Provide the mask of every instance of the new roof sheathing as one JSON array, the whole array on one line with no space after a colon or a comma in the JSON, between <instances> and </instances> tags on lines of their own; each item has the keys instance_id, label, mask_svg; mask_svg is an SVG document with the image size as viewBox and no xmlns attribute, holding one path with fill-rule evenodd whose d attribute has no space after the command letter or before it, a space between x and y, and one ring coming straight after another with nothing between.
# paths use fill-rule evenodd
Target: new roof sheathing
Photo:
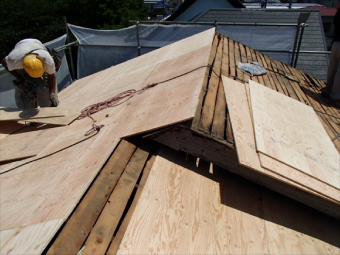
<instances>
[{"instance_id":1,"label":"new roof sheathing","mask_svg":"<svg viewBox=\"0 0 340 255\"><path fill-rule=\"evenodd\" d=\"M163 147L157 156L139 200L118 250L117 254L263 254L339 254L339 229L336 225L338 221L293 201L218 168L214 168L213 172L209 171L209 163L202 161L197 165L196 158Z\"/></svg>"},{"instance_id":2,"label":"new roof sheathing","mask_svg":"<svg viewBox=\"0 0 340 255\"><path fill-rule=\"evenodd\" d=\"M178 114L184 113L183 120L190 118L202 110L197 104L203 104L207 109L202 117L204 121L192 121L203 124L199 127L207 134L204 140L192 131L192 136L167 137L185 141L193 137L196 141L208 142L210 136L215 137L215 130L206 120L217 122L217 118L222 118L226 125L228 141L233 142L229 117L217 114L213 94L219 94L217 102L222 100L223 86L213 74L209 75L204 65L213 63L214 71L239 80L249 80L250 77L237 70L234 61L256 61L273 70L278 67L301 81L301 87L294 81L286 79L288 77L271 71L267 75L250 78L310 105L317 110L330 137L338 130L336 125L333 129L330 122L337 119L338 113L333 104L322 105L318 95L306 95L301 91L304 84L311 81L304 74L292 68L287 67L268 57L230 39L216 35L213 44L214 31L210 30L201 34L169 46L78 81L60 93L61 102L67 106L79 111L90 104L107 99L131 88L138 89L151 82L159 82L198 67L198 69L174 80L161 84L134 97L120 106L97 113L93 117L97 120L96 124L105 124L104 128L94 137L85 137L84 133L93 125L89 118L73 122L70 126L57 128L60 132L51 145L46 146L36 159L46 155L47 158L25 165L20 165L30 161L24 160L1 166L2 171L9 171L0 177L1 201L7 213L1 214L1 236L6 236L7 244L12 243L13 234L22 226L34 229L39 225L39 231L51 237L70 214L106 160L114 149L121 136L127 136L168 125L166 117L176 116L173 123L179 121ZM297 203L292 202L280 204L285 198L278 195L269 200L264 199L269 191L265 191L262 199L252 200L254 192L247 193L245 200L250 200L250 204L244 203L239 198L239 189L231 183L229 195L237 194L231 207L226 209L201 191L196 190L196 186L192 187L196 180L200 183L207 183L200 178L188 178L188 189L193 190L198 202L205 205L201 211L193 210L189 214L199 216L192 223L196 232L192 233L195 238L208 223L208 235L204 240L216 244L217 249L221 250L230 248L232 253L238 250L254 250L259 248L260 244L271 241L272 253L319 253L320 249L326 249L331 253L337 252L338 240L333 238L339 234L333 229L336 224L327 225L335 219ZM221 220L213 217L204 222L199 215L209 213L211 203L218 208L217 214L224 211L237 212L225 221L235 225L232 234L223 228L225 240L238 247L225 246L218 248L220 240L211 239L210 230L221 228L216 223ZM271 238L255 244L242 241L255 226L248 222L249 219L267 227L253 232L262 234L268 227ZM170 232L162 232L167 226L160 225L150 213L152 224L156 224L152 236L162 241L164 236L156 236L165 233L167 238L177 238L177 232L185 229L170 228ZM175 171L179 169L183 172L195 170L185 165L183 169L177 164L171 165L173 178L167 179L171 185L179 183ZM209 160L214 161L221 147L212 148L213 153L205 151L210 148L196 146L199 155L212 154ZM227 154L223 155L223 160L235 163L233 171L244 170L237 162L236 153L230 152L232 146L228 146L230 154L235 156L236 161ZM262 201L271 206L266 208L267 223L260 221L263 215L257 208ZM172 215L166 213L167 207L165 203L164 215L158 214L160 220L166 224ZM48 243L49 238L37 242L37 253L41 252ZM207 243L197 242L196 238L194 246L183 248L195 250L199 247L208 247ZM244 220L247 227L245 233L239 231L239 219ZM142 122L144 116L157 116L160 120ZM283 242L292 241L286 245L273 243L284 235ZM178 93L171 88L184 89L179 84L187 86L185 93ZM163 249L158 243L154 243L151 250ZM321 83L315 87L307 87L317 93ZM171 196L175 195L168 186L164 186ZM3 250L12 250L5 244L1 243ZM255 211L247 210L248 206L255 207ZM210 54L216 56L217 61L213 61ZM223 138L219 138L222 146L225 146ZM52 229L48 222L56 222ZM201 84L196 79L196 75L201 77ZM181 150L191 144L182 144ZM182 185L181 191L186 192L185 185ZM252 184L247 182L246 191ZM217 189L209 194L218 194ZM213 107L215 111L209 111L208 107ZM209 174L203 174L204 178L209 178ZM21 251L22 246L13 247ZM194 228L188 228L188 234ZM187 61L194 64L192 68ZM296 196L300 194L295 188ZM248 218L249 214L257 216ZM302 220L308 218L307 224ZM211 85L217 88L206 88ZM166 86L172 83L174 87ZM218 187L215 182L212 187ZM155 99L156 105L151 104ZM202 91L201 95L194 98Z\"/></svg>"},{"instance_id":3,"label":"new roof sheathing","mask_svg":"<svg viewBox=\"0 0 340 255\"><path fill-rule=\"evenodd\" d=\"M108 99L124 91L131 89L140 89L152 82L160 82L172 77L197 68L197 70L171 81L166 82L146 91L142 94L136 95L123 105L101 111L93 116L97 124L105 125L99 133L88 137L83 135L92 127L92 120L88 118L76 121L68 126L40 131L54 138L53 142L47 144L43 151L29 161L14 162L0 166L3 173L0 178L1 216L0 225L1 231L39 225L39 235L51 237L69 215L102 166L114 149L121 137L157 128L188 119L193 118L198 104L198 96L201 90L207 67L208 60L215 30L211 29L202 33L116 66L77 81L73 85L62 91L59 95L61 106L71 108L76 111L80 111L85 107ZM32 238L31 246L35 242L40 247L35 252L40 254L50 240L46 238L42 243L39 239ZM25 253L25 248L19 244L10 251L19 251ZM182 56L187 59L183 66L178 64ZM52 228L45 222L53 222L57 224ZM175 68L167 69L166 65L171 65ZM7 251L6 245L0 248ZM32 144L43 141L36 140ZM188 90L182 94L182 89ZM29 231L30 236L35 235ZM164 75L158 76L164 71Z\"/></svg>"},{"instance_id":4,"label":"new roof sheathing","mask_svg":"<svg viewBox=\"0 0 340 255\"><path fill-rule=\"evenodd\" d=\"M312 107L308 106L304 104L265 87L253 81L249 81L250 94L256 143L258 151L282 162L335 187L340 189L339 168L340 165L339 154L324 129ZM280 115L276 114L280 111Z\"/></svg>"},{"instance_id":5,"label":"new roof sheathing","mask_svg":"<svg viewBox=\"0 0 340 255\"><path fill-rule=\"evenodd\" d=\"M290 161L286 164L281 163L276 156L272 157L260 153L259 149L262 145L255 142L255 137L264 133L255 132L254 126L253 109L250 102L252 98L249 91L249 85L241 83L223 76L223 84L225 88L227 101L235 139L235 143L239 162L249 168L254 170L259 173L281 181L302 190L312 193L317 196L321 196L324 199L329 199L339 204L340 200L339 182L337 181L339 174L333 170L322 166L317 169L318 173L309 174L308 169L304 169L308 173L289 167ZM323 182L322 177L330 171L332 175L337 173L337 177L332 180ZM335 149L333 144L330 144L336 156L335 160L339 160L338 152ZM275 129L266 129L265 135ZM330 139L326 136L322 138L329 143ZM270 151L278 152L273 147L269 147ZM259 120L265 120L270 122L270 119L264 117ZM276 128L279 130L282 126L281 122ZM313 147L308 150L317 150ZM289 134L287 139L290 139L291 134ZM280 97L285 97L281 94L279 94ZM284 98L280 99L284 102ZM292 152L294 146L292 144ZM258 100L255 97L254 101ZM292 116L296 116L294 113ZM285 118L279 118L283 120ZM334 159L330 161L332 163ZM330 183L336 186L330 185ZM303 149L301 153L303 154Z\"/></svg>"}]
</instances>

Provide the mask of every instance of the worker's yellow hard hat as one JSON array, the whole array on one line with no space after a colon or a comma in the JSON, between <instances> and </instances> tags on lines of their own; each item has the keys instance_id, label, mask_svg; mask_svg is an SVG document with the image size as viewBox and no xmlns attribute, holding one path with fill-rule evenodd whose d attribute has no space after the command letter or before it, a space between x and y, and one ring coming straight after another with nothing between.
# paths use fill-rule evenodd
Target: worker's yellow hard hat
<instances>
[{"instance_id":1,"label":"worker's yellow hard hat","mask_svg":"<svg viewBox=\"0 0 340 255\"><path fill-rule=\"evenodd\" d=\"M39 55L35 54L28 54L24 57L23 62L23 67L27 74L34 78L37 78L42 77L45 71L44 63L42 58Z\"/></svg>"}]
</instances>

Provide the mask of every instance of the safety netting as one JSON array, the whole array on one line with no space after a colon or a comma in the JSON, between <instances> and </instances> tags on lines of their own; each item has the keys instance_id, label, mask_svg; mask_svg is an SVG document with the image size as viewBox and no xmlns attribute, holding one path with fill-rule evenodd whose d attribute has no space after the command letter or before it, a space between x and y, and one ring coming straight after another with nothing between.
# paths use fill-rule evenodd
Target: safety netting
<instances>
[{"instance_id":1,"label":"safety netting","mask_svg":"<svg viewBox=\"0 0 340 255\"><path fill-rule=\"evenodd\" d=\"M0 65L1 72L0 73L0 106L9 107L16 107L14 96L14 90L13 83L12 81L16 78L9 73L4 69L2 65ZM62 64L59 69L56 75L58 90L61 91L73 82L72 78L70 74L68 65L64 50L57 51L62 58ZM62 36L44 44L46 46L50 48L56 49L65 45L66 39L66 34Z\"/></svg>"},{"instance_id":2,"label":"safety netting","mask_svg":"<svg viewBox=\"0 0 340 255\"><path fill-rule=\"evenodd\" d=\"M250 47L256 50L259 50L265 54L270 56L287 64L290 64L291 55L288 51L293 50L294 40L295 42L296 26L241 26L237 25L233 26L222 25L218 25L216 31L232 39Z\"/></svg>"},{"instance_id":3,"label":"safety netting","mask_svg":"<svg viewBox=\"0 0 340 255\"><path fill-rule=\"evenodd\" d=\"M77 78L79 79L147 53L186 38L214 27L214 24L171 24L167 25L166 24L139 24L124 29L116 30L98 30L86 28L68 24L68 26L78 41ZM234 40L242 43L256 50L259 50L270 56L283 62L289 64L291 56L289 52L293 47L296 31L296 26L253 26L227 25L217 24L216 31ZM11 107L15 106L14 99L14 90L12 84L13 76L3 70L0 74L0 105ZM64 50L58 51L64 62L56 74L59 92L72 83L72 81ZM47 47L54 48L65 46L66 34L56 39L45 44Z\"/></svg>"},{"instance_id":4,"label":"safety netting","mask_svg":"<svg viewBox=\"0 0 340 255\"><path fill-rule=\"evenodd\" d=\"M211 28L215 25L212 24L203 25L199 24L172 24L168 25L160 24L141 24L118 30L98 30L86 28L68 24L70 29L79 42L77 72L78 78L81 78L131 59L159 48L183 39ZM296 27L292 26L250 26L228 25L217 25L217 32L253 48L261 51L289 65L290 57L289 50L292 50L296 31Z\"/></svg>"},{"instance_id":5,"label":"safety netting","mask_svg":"<svg viewBox=\"0 0 340 255\"><path fill-rule=\"evenodd\" d=\"M70 29L79 42L78 53L78 60L77 73L78 79L126 61L159 48L204 31L214 26L211 25L164 25L160 24L154 25L146 25L142 24L137 26L135 25L124 29L116 30L98 30L90 29L68 24Z\"/></svg>"},{"instance_id":6,"label":"safety netting","mask_svg":"<svg viewBox=\"0 0 340 255\"><path fill-rule=\"evenodd\" d=\"M65 50L60 50L58 52L62 59L62 64L56 74L57 81L58 87L59 92L68 86L73 82L72 78L70 74L69 68L66 57L65 52ZM47 47L55 49L59 48L65 45L66 40L67 38L66 34L52 41L43 44Z\"/></svg>"}]
</instances>

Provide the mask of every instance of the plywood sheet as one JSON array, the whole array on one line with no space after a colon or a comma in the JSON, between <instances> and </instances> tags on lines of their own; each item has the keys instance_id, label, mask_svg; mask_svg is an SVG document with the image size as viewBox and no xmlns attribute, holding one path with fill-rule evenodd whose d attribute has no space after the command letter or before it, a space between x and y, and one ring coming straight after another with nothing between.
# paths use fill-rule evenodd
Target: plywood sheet
<instances>
[{"instance_id":1,"label":"plywood sheet","mask_svg":"<svg viewBox=\"0 0 340 255\"><path fill-rule=\"evenodd\" d=\"M289 167L288 165L284 166L279 162L270 157L266 157L265 164L266 168L263 167L260 162L259 157L256 151L254 133L248 101L247 95L247 90L244 84L223 76L223 83L226 93L228 107L231 118L233 131L239 160L240 164L244 165L259 172L259 174L263 174L268 175L283 182L287 183L298 188L309 192L318 194L323 197L325 196L335 201L339 202L340 194L338 190L317 180L318 179L308 177L303 173L296 172L297 170Z\"/></svg>"},{"instance_id":2,"label":"plywood sheet","mask_svg":"<svg viewBox=\"0 0 340 255\"><path fill-rule=\"evenodd\" d=\"M25 127L25 126L21 124L16 122L17 121L5 121L0 124L0 140L6 137L10 134L16 131Z\"/></svg>"},{"instance_id":3,"label":"plywood sheet","mask_svg":"<svg viewBox=\"0 0 340 255\"><path fill-rule=\"evenodd\" d=\"M38 224L29 226L19 229L15 229L15 234L5 245L1 247L0 252L2 254L41 254L53 236L57 231L60 227L64 220L60 219L51 221L45 222Z\"/></svg>"},{"instance_id":4,"label":"plywood sheet","mask_svg":"<svg viewBox=\"0 0 340 255\"><path fill-rule=\"evenodd\" d=\"M174 161L169 152L165 153L166 159L162 156L162 152L157 157L151 170L150 174L120 246L117 254L251 254L267 254L266 234L261 208L255 205L260 199L249 184L249 189L239 189L239 183L230 181L208 173L209 170L201 166L196 168L195 161L191 159L186 162ZM238 207L250 213L234 209ZM241 196L246 192L248 196ZM245 199L240 200L240 196Z\"/></svg>"},{"instance_id":5,"label":"plywood sheet","mask_svg":"<svg viewBox=\"0 0 340 255\"><path fill-rule=\"evenodd\" d=\"M92 126L92 120L88 118L75 121L68 126L57 127L58 133L54 134L51 128L44 131L55 139L36 156L31 158L34 162L21 165L11 163L0 166L0 170L7 173L0 174L1 188L0 196L1 207L6 209L0 211L0 226L1 230L38 224L44 221L66 218L72 211L88 187L116 146L122 136L138 133L191 118L197 104L196 86L201 87L203 80L199 77L206 69L202 68L197 71L173 81L165 83L132 98L125 103L114 108L110 108L94 114L93 118L98 121L95 123L105 125L98 134L91 137L83 136ZM129 89L140 89L151 82L158 82L189 69L198 67L199 63L206 63L209 56L214 32L209 32L212 38L206 38L207 33L203 33L201 42L192 43L191 49L186 41L176 45L173 49L169 46L168 51L175 53L176 58L171 55L167 55L168 64L173 60L179 63L182 55L191 52L193 57L186 59L192 63L181 65L176 65L174 69L166 71L166 64L162 65L162 61L146 66L137 58L134 60L140 63L132 69L126 64L111 68L77 81L59 94L63 106L77 111L91 104L100 102ZM177 98L178 90L186 92ZM164 71L162 76L158 71L162 66ZM160 102L159 108L155 102ZM199 58L201 62L195 62ZM130 66L135 62L131 61ZM200 38L196 36L196 40Z\"/></svg>"},{"instance_id":6,"label":"plywood sheet","mask_svg":"<svg viewBox=\"0 0 340 255\"><path fill-rule=\"evenodd\" d=\"M339 238L340 234L340 229L337 222L333 218L318 212L299 203L294 203L289 199L271 192L263 192L264 213L266 216L266 230L268 238L268 247L271 254L294 254L298 255L303 254L340 254L340 242Z\"/></svg>"},{"instance_id":7,"label":"plywood sheet","mask_svg":"<svg viewBox=\"0 0 340 255\"><path fill-rule=\"evenodd\" d=\"M12 134L1 140L0 149L0 162L20 159L35 156L45 148L55 137L55 136L59 131L56 129L54 129L54 135L50 134L50 133L43 130L30 131L16 134Z\"/></svg>"},{"instance_id":8,"label":"plywood sheet","mask_svg":"<svg viewBox=\"0 0 340 255\"><path fill-rule=\"evenodd\" d=\"M299 184L311 193L316 192L320 196L324 196L324 198L332 200L340 205L340 190L319 180L293 168L274 159L262 153L257 153L260 159L260 163L262 167L287 178Z\"/></svg>"},{"instance_id":9,"label":"plywood sheet","mask_svg":"<svg viewBox=\"0 0 340 255\"><path fill-rule=\"evenodd\" d=\"M221 169L215 169L213 174L208 174L208 167L192 167L195 163L192 157L180 162L178 153L176 158L168 152L161 151L157 157L118 251L117 254L279 254L317 254L324 253L339 254L339 229L337 225L337 220L269 190L231 174Z\"/></svg>"},{"instance_id":10,"label":"plywood sheet","mask_svg":"<svg viewBox=\"0 0 340 255\"><path fill-rule=\"evenodd\" d=\"M104 163L115 147L119 139L110 128L103 129L99 134L91 138L85 137L84 134L92 125L92 121L88 119L83 120L77 121L70 126L62 127L58 127L59 130L64 129L57 137L55 135L55 140L40 153L38 157L33 157L34 162L23 165L18 168L14 165L9 166L5 165L1 166L1 171L10 171L0 176L1 188L1 208L6 208L0 211L0 228L5 229L37 224L43 221L47 221L67 217L86 190ZM46 133L50 133L50 129L48 129ZM21 213L25 210L25 214Z\"/></svg>"},{"instance_id":11,"label":"plywood sheet","mask_svg":"<svg viewBox=\"0 0 340 255\"><path fill-rule=\"evenodd\" d=\"M203 85L203 80L207 67L204 67L182 77L157 86L146 91L142 94L138 95L131 99L129 103L123 106L125 108L121 113L120 119L121 123L120 124L124 126L123 135L124 137L137 134L184 121L194 117L198 103L198 99ZM208 59L208 54L204 54L205 58L206 62ZM152 77L153 73L149 76Z\"/></svg>"},{"instance_id":12,"label":"plywood sheet","mask_svg":"<svg viewBox=\"0 0 340 255\"><path fill-rule=\"evenodd\" d=\"M312 108L298 101L288 97L255 82L251 81L249 83L250 87L251 101L257 150L269 156L295 168L305 173L337 188L340 188L340 159L339 154L330 139Z\"/></svg>"},{"instance_id":13,"label":"plywood sheet","mask_svg":"<svg viewBox=\"0 0 340 255\"><path fill-rule=\"evenodd\" d=\"M0 252L2 248L14 237L18 230L18 229L14 228L16 229L12 229L4 230L0 231Z\"/></svg>"},{"instance_id":14,"label":"plywood sheet","mask_svg":"<svg viewBox=\"0 0 340 255\"><path fill-rule=\"evenodd\" d=\"M62 125L60 126L68 125L77 118L80 114L81 113L77 113L67 112L64 116L48 118L47 117L45 118L31 120L31 122L36 123L48 124L55 125Z\"/></svg>"},{"instance_id":15,"label":"plywood sheet","mask_svg":"<svg viewBox=\"0 0 340 255\"><path fill-rule=\"evenodd\" d=\"M64 107L72 107L72 109L81 111L85 107L90 105L107 99L129 89L140 89L142 84L159 64L172 59L181 59L181 56L192 53L193 57L201 49L207 46L211 47L212 41L215 33L215 29L210 29L206 31L151 52L134 59L125 62L97 73L76 81L70 86L59 93L60 100ZM155 80L155 82L163 81L165 72L170 72L174 69L166 67L161 70L158 74L160 79ZM181 64L176 66L177 71L185 70L180 66L187 64L183 61L180 61ZM196 68L199 64L197 63Z\"/></svg>"},{"instance_id":16,"label":"plywood sheet","mask_svg":"<svg viewBox=\"0 0 340 255\"><path fill-rule=\"evenodd\" d=\"M50 117L65 116L65 115L68 110L68 109L60 107L44 107L46 108L29 109L7 108L0 108L0 121L17 120L31 119L40 118Z\"/></svg>"}]
</instances>

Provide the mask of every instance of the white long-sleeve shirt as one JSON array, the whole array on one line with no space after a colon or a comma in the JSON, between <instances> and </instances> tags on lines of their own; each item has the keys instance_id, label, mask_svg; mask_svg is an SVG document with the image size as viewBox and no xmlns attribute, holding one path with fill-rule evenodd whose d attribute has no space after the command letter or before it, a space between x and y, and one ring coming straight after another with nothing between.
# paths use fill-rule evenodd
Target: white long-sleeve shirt
<instances>
[{"instance_id":1,"label":"white long-sleeve shirt","mask_svg":"<svg viewBox=\"0 0 340 255\"><path fill-rule=\"evenodd\" d=\"M10 71L18 69L23 69L23 58L24 58L26 54L31 53L37 54L43 59L46 73L51 74L55 73L55 65L53 59L49 53L46 49L46 48L39 40L35 39L26 39L19 41L15 46L13 50L5 57L8 69Z\"/></svg>"}]
</instances>

